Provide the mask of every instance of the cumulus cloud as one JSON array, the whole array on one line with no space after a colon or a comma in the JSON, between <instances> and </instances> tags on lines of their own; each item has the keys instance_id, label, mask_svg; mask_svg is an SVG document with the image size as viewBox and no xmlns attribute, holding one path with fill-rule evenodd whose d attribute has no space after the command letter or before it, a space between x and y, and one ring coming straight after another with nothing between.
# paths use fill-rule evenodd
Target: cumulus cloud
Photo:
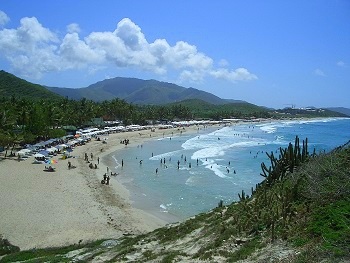
<instances>
[{"instance_id":1,"label":"cumulus cloud","mask_svg":"<svg viewBox=\"0 0 350 263\"><path fill-rule=\"evenodd\" d=\"M0 10L0 27L4 26L6 24L10 21L10 19L5 12L4 12Z\"/></svg>"},{"instance_id":2,"label":"cumulus cloud","mask_svg":"<svg viewBox=\"0 0 350 263\"><path fill-rule=\"evenodd\" d=\"M60 58L57 54L57 44L59 41L56 35L48 29L42 26L35 17L30 18L26 17L20 20L20 26L16 29L6 29L0 30L0 52L11 64L14 68L24 76L41 77L43 73L53 71L62 70Z\"/></svg>"},{"instance_id":3,"label":"cumulus cloud","mask_svg":"<svg viewBox=\"0 0 350 263\"><path fill-rule=\"evenodd\" d=\"M235 70L231 70L231 71L225 68L218 68L220 69L213 70L209 73L216 78L221 79L223 79L235 82L236 81L243 81L256 80L257 78L258 77L254 74L250 73L247 69L243 68L238 68Z\"/></svg>"},{"instance_id":4,"label":"cumulus cloud","mask_svg":"<svg viewBox=\"0 0 350 263\"><path fill-rule=\"evenodd\" d=\"M80 27L79 25L75 23L72 23L68 25L67 28L67 32L70 33L79 33L80 31Z\"/></svg>"},{"instance_id":5,"label":"cumulus cloud","mask_svg":"<svg viewBox=\"0 0 350 263\"><path fill-rule=\"evenodd\" d=\"M320 69L315 69L314 72L315 75L324 77L327 75Z\"/></svg>"},{"instance_id":6,"label":"cumulus cloud","mask_svg":"<svg viewBox=\"0 0 350 263\"><path fill-rule=\"evenodd\" d=\"M157 39L153 42L148 42L140 27L128 18L119 21L114 31L98 32L92 32L83 38L79 37L80 29L79 24L73 23L68 25L66 34L60 40L55 33L41 25L35 17L20 19L20 26L15 29L6 29L0 30L0 54L4 56L18 72L24 75L40 77L44 73L52 71L62 71L72 69L86 69L91 72L113 65L120 68L127 67L145 71L149 71L159 74L165 74L171 71L177 72L180 80L185 81L202 81L206 76L224 79L230 81L243 81L254 80L258 77L244 68L229 69L227 60L219 61L220 68L215 68L213 59L198 50L196 46L181 40L171 45L164 39Z\"/></svg>"}]
</instances>

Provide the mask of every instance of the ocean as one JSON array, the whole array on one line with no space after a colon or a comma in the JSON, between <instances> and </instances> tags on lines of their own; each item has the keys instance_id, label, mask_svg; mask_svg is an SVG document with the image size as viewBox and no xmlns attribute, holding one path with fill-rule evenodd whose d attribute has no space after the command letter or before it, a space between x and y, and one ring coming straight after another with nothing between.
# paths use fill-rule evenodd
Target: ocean
<instances>
[{"instance_id":1,"label":"ocean","mask_svg":"<svg viewBox=\"0 0 350 263\"><path fill-rule=\"evenodd\" d=\"M291 141L294 145L295 136L299 136L301 142L307 138L310 154L315 149L317 153L328 152L338 146L342 145L350 140L350 119L342 118L329 118L325 119L278 121L266 123L246 123L223 127L200 128L197 133L188 134L184 133L180 135L156 139L147 142L142 145L135 145L109 155L107 163L121 174L111 180L118 180L130 190L131 198L134 207L139 208L171 222L179 221L200 213L209 211L217 206L221 199L225 205L239 200L238 195L243 189L247 194L251 195L251 188L264 179L261 175L261 162L270 163L266 153L276 152L280 147L285 148ZM123 159L123 167L120 165Z\"/></svg>"}]
</instances>

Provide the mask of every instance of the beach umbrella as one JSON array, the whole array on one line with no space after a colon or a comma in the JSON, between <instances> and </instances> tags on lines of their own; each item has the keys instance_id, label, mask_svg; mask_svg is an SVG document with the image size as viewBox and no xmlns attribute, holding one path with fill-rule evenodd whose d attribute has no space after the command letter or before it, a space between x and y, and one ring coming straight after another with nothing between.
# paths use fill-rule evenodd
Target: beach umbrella
<instances>
[{"instance_id":1,"label":"beach umbrella","mask_svg":"<svg viewBox=\"0 0 350 263\"><path fill-rule=\"evenodd\" d=\"M70 148L67 148L66 150L67 152L71 152L74 151Z\"/></svg>"},{"instance_id":2,"label":"beach umbrella","mask_svg":"<svg viewBox=\"0 0 350 263\"><path fill-rule=\"evenodd\" d=\"M55 160L52 159L50 160L45 161L45 163L50 164L54 164L59 163Z\"/></svg>"},{"instance_id":3,"label":"beach umbrella","mask_svg":"<svg viewBox=\"0 0 350 263\"><path fill-rule=\"evenodd\" d=\"M46 156L40 153L37 153L33 156L36 158L42 158Z\"/></svg>"}]
</instances>

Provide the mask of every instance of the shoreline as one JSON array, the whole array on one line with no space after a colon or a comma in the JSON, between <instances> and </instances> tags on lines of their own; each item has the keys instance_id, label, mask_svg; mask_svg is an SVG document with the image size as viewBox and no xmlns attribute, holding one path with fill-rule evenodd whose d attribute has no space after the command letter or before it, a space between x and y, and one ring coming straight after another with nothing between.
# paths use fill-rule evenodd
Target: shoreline
<instances>
[{"instance_id":1,"label":"shoreline","mask_svg":"<svg viewBox=\"0 0 350 263\"><path fill-rule=\"evenodd\" d=\"M122 147L114 148L107 152L102 155L102 161L105 167L109 166L109 172L118 172L118 176L110 178L113 186L113 182L117 181L124 189L127 193L129 202L133 208L141 210L145 213L153 216L163 221L167 224L177 223L183 220L185 220L174 214L158 210L157 207L152 204L150 200L145 199L142 194L132 182L133 179L130 179L127 174L125 174L119 162L119 167L115 169L115 164L113 158L115 158L114 153L118 151L127 148L122 145ZM151 142L160 138L167 138L184 135L193 135L197 134L199 130L203 129L203 127L195 126L191 126L184 129L177 128L162 130L157 130L154 132L146 131L147 134L143 134L131 142L132 143L126 147L131 148L141 146L141 148L143 144ZM221 129L224 125L211 125L210 128L215 129ZM153 137L148 137L150 133Z\"/></svg>"},{"instance_id":2,"label":"shoreline","mask_svg":"<svg viewBox=\"0 0 350 263\"><path fill-rule=\"evenodd\" d=\"M119 238L125 235L134 235L146 233L171 223L167 215L161 218L150 211L146 211L133 207L130 192L118 179L112 178L109 186L99 183L107 171L106 159L108 155L125 147L120 141L129 138L132 147L152 139L170 135L180 131L176 128L153 131L146 130L117 133L113 133L107 136L101 136L102 140L98 141L94 139L84 145L75 147L71 158L64 160L60 159L60 155L53 157L58 163L51 165L57 168L55 172L43 172L44 164L32 164L34 156L20 162L15 158L8 158L0 161L0 210L4 216L0 223L0 235L22 250L69 245L100 239ZM93 164L97 163L97 158L99 157L98 169L90 169L84 158L85 153L93 153ZM183 130L186 134L197 132L199 126L190 126ZM72 169L67 168L68 161L78 168ZM101 143L105 137L107 144ZM115 172L114 168L108 172Z\"/></svg>"}]
</instances>

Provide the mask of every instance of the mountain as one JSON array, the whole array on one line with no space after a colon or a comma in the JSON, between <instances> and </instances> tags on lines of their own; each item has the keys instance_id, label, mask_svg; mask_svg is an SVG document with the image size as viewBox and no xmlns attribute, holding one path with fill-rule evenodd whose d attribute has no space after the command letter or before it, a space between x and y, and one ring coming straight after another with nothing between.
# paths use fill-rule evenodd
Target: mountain
<instances>
[{"instance_id":1,"label":"mountain","mask_svg":"<svg viewBox=\"0 0 350 263\"><path fill-rule=\"evenodd\" d=\"M170 105L178 105L180 104L185 107L189 108L194 115L200 115L205 117L213 116L214 113L225 112L230 112L230 114L237 114L241 113L250 114L255 114L258 112L262 113L263 112L268 112L267 108L262 107L246 102L242 101L238 101L232 102L232 100L227 100L225 104L215 105L211 103L202 100L196 99L189 99L178 102L172 103L167 104ZM208 116L203 116L203 114L207 115Z\"/></svg>"},{"instance_id":2,"label":"mountain","mask_svg":"<svg viewBox=\"0 0 350 263\"><path fill-rule=\"evenodd\" d=\"M14 75L4 71L0 69L0 97L11 97L13 96L17 98L43 99L59 99L61 96L47 89L43 86L36 84L31 83L27 81L17 77Z\"/></svg>"},{"instance_id":3,"label":"mountain","mask_svg":"<svg viewBox=\"0 0 350 263\"><path fill-rule=\"evenodd\" d=\"M156 105L165 104L192 99L197 99L217 105L225 104L229 101L220 98L210 93L193 88L187 88L170 83L157 81L158 80L143 80L135 78L129 78L117 77L115 78L103 80L84 88L74 89L47 87L47 89L60 95L73 99L80 99L84 97L91 100L96 101L111 100L109 99L118 98L123 99L129 103L138 104L151 104ZM230 102L236 102L232 100Z\"/></svg>"},{"instance_id":4,"label":"mountain","mask_svg":"<svg viewBox=\"0 0 350 263\"><path fill-rule=\"evenodd\" d=\"M329 110L340 113L344 114L348 116L350 116L350 110L349 108L339 107L332 107L330 108L326 108Z\"/></svg>"}]
</instances>

